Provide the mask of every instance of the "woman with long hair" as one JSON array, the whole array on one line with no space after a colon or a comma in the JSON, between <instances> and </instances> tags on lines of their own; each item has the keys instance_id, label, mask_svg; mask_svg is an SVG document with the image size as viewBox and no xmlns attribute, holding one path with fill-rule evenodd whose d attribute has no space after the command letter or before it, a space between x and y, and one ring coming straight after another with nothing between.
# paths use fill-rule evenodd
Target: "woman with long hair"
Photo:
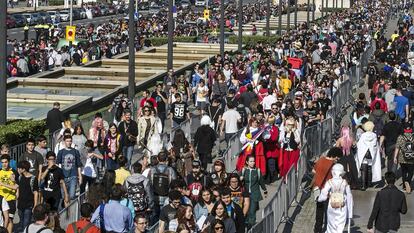
<instances>
[{"instance_id":1,"label":"woman with long hair","mask_svg":"<svg viewBox=\"0 0 414 233\"><path fill-rule=\"evenodd\" d=\"M246 216L249 210L250 204L250 195L248 191L244 186L242 181L240 180L240 176L236 173L233 173L229 174L228 182L227 186L230 188L231 192L231 198L233 202L237 204L242 208L244 216L245 215Z\"/></svg>"},{"instance_id":2,"label":"woman with long hair","mask_svg":"<svg viewBox=\"0 0 414 233\"><path fill-rule=\"evenodd\" d=\"M343 156L340 156L337 162L342 164L346 173L344 177L349 183L352 189L354 189L358 188L358 173L354 157L353 148L355 148L355 141L351 135L349 134L351 134L349 126L343 126L341 129L341 133L340 137L336 142L336 147L341 148Z\"/></svg>"},{"instance_id":3,"label":"woman with long hair","mask_svg":"<svg viewBox=\"0 0 414 233\"><path fill-rule=\"evenodd\" d=\"M228 176L224 162L222 159L218 159L213 163L214 170L212 171L210 176L213 181L214 184L220 186L224 186L227 180Z\"/></svg>"},{"instance_id":4,"label":"woman with long hair","mask_svg":"<svg viewBox=\"0 0 414 233\"><path fill-rule=\"evenodd\" d=\"M104 147L105 156L104 157L107 171L108 170L116 170L118 167L117 160L118 156L122 153L122 146L123 148L122 141L122 136L118 130L116 124L112 123L109 125L109 129L108 133L105 138L103 143Z\"/></svg>"},{"instance_id":5,"label":"woman with long hair","mask_svg":"<svg viewBox=\"0 0 414 233\"><path fill-rule=\"evenodd\" d=\"M185 132L181 129L177 129L174 134L173 140L171 142L169 146L169 160L170 166L176 167L178 174L182 177L186 177L192 170L192 160L195 159L193 150L192 146L185 136Z\"/></svg>"},{"instance_id":6,"label":"woman with long hair","mask_svg":"<svg viewBox=\"0 0 414 233\"><path fill-rule=\"evenodd\" d=\"M299 151L300 145L300 132L297 126L298 122L292 117L288 117L285 121L283 125L280 130L279 138L279 142L281 146L281 157L280 155L278 161L280 176L284 177L292 166L297 164L299 157L300 149Z\"/></svg>"},{"instance_id":7,"label":"woman with long hair","mask_svg":"<svg viewBox=\"0 0 414 233\"><path fill-rule=\"evenodd\" d=\"M102 183L93 183L89 188L87 192L87 196L86 196L88 201L94 208L94 209L98 208L100 204L105 203L109 200L109 197L105 191L105 185Z\"/></svg>"},{"instance_id":8,"label":"woman with long hair","mask_svg":"<svg viewBox=\"0 0 414 233\"><path fill-rule=\"evenodd\" d=\"M142 111L143 115L139 117L137 121L138 129L138 134L137 139L140 147L147 148L149 140L155 134L159 134L156 119L152 114L152 108L148 106L144 106Z\"/></svg>"},{"instance_id":9,"label":"woman with long hair","mask_svg":"<svg viewBox=\"0 0 414 233\"><path fill-rule=\"evenodd\" d=\"M178 209L175 215L175 219L171 220L169 223L169 229L172 230L177 230L178 226L178 225L183 224L189 228L191 232L192 233L197 231L197 227L196 223L194 219L193 210L192 206L188 205L181 205Z\"/></svg>"},{"instance_id":10,"label":"woman with long hair","mask_svg":"<svg viewBox=\"0 0 414 233\"><path fill-rule=\"evenodd\" d=\"M87 140L87 138L84 132L84 130L81 124L77 124L74 128L74 134L73 132L72 139L74 145L75 143L75 148L79 151L81 152L84 147Z\"/></svg>"},{"instance_id":11,"label":"woman with long hair","mask_svg":"<svg viewBox=\"0 0 414 233\"><path fill-rule=\"evenodd\" d=\"M228 214L226 210L226 206L224 202L220 200L216 202L212 210L210 215L207 218L204 223L203 229L208 229L208 232L215 232L213 231L212 230L213 224L216 220L220 220L223 221L225 229L224 233L236 233L236 228L234 220L228 216Z\"/></svg>"},{"instance_id":12,"label":"woman with long hair","mask_svg":"<svg viewBox=\"0 0 414 233\"><path fill-rule=\"evenodd\" d=\"M211 224L212 227L211 228L210 233L222 233L226 232L225 225L223 221L219 219L215 219Z\"/></svg>"},{"instance_id":13,"label":"woman with long hair","mask_svg":"<svg viewBox=\"0 0 414 233\"><path fill-rule=\"evenodd\" d=\"M115 171L111 170L107 170L105 173L105 175L103 177L102 183L104 187L104 192L108 198L109 197L110 197L112 189L115 183L116 174Z\"/></svg>"},{"instance_id":14,"label":"woman with long hair","mask_svg":"<svg viewBox=\"0 0 414 233\"><path fill-rule=\"evenodd\" d=\"M212 193L209 189L203 188L201 191L201 197L198 202L195 206L194 209L194 213L196 221L198 221L203 215L207 217L211 212L213 207L214 207L213 197Z\"/></svg>"},{"instance_id":15,"label":"woman with long hair","mask_svg":"<svg viewBox=\"0 0 414 233\"><path fill-rule=\"evenodd\" d=\"M103 152L104 141L106 133L106 131L104 127L103 120L103 119L98 117L93 120L92 125L89 131L89 139L93 141L94 143L94 147L99 149L101 151L99 152Z\"/></svg>"},{"instance_id":16,"label":"woman with long hair","mask_svg":"<svg viewBox=\"0 0 414 233\"><path fill-rule=\"evenodd\" d=\"M223 73L219 72L218 72L215 77L214 80L212 87L211 99L215 98L219 98L222 99L227 93L227 85L225 77Z\"/></svg>"},{"instance_id":17,"label":"woman with long hair","mask_svg":"<svg viewBox=\"0 0 414 233\"><path fill-rule=\"evenodd\" d=\"M261 171L256 166L255 158L253 155L249 155L246 159L245 167L243 169L241 173L245 186L250 194L250 202L249 209L248 213L246 217L246 222L248 227L252 227L256 222L256 212L259 207L259 202L263 199L260 188L264 191L265 197L267 196L267 191Z\"/></svg>"}]
</instances>

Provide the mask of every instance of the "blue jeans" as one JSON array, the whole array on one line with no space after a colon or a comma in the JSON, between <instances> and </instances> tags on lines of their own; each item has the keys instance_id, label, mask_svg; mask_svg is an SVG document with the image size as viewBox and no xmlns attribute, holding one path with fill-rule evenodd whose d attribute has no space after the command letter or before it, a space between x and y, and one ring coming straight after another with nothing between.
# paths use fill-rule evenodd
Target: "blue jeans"
<instances>
[{"instance_id":1,"label":"blue jeans","mask_svg":"<svg viewBox=\"0 0 414 233\"><path fill-rule=\"evenodd\" d=\"M20 221L17 228L17 232L21 232L31 223L32 217L32 208L28 208L24 209L18 209L18 213Z\"/></svg>"},{"instance_id":2,"label":"blue jeans","mask_svg":"<svg viewBox=\"0 0 414 233\"><path fill-rule=\"evenodd\" d=\"M124 146L123 149L123 154L127 159L127 167L129 168L131 164L132 155L133 155L134 146Z\"/></svg>"},{"instance_id":3,"label":"blue jeans","mask_svg":"<svg viewBox=\"0 0 414 233\"><path fill-rule=\"evenodd\" d=\"M68 177L64 179L66 187L68 191L68 193L70 200L74 200L75 198L77 185L78 181L78 177L76 176L71 176L73 177Z\"/></svg>"}]
</instances>

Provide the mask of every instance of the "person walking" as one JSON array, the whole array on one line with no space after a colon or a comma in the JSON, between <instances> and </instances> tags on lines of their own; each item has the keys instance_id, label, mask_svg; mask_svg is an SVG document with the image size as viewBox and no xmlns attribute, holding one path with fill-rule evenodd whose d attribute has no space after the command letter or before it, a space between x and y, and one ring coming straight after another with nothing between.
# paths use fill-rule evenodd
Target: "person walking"
<instances>
[{"instance_id":1,"label":"person walking","mask_svg":"<svg viewBox=\"0 0 414 233\"><path fill-rule=\"evenodd\" d=\"M342 233L345 227L346 223L350 224L350 222L353 216L353 197L351 192L350 187L346 180L341 177L345 174L344 167L340 164L335 164L332 168L332 179L329 179L319 195L318 201L326 201L329 197L329 202L327 212L327 228L326 233Z\"/></svg>"},{"instance_id":2,"label":"person walking","mask_svg":"<svg viewBox=\"0 0 414 233\"><path fill-rule=\"evenodd\" d=\"M53 231L47 227L46 226L47 223L49 218L49 214L50 210L48 208L46 204L38 204L33 210L33 215L34 223L28 225L24 231L26 233L53 233Z\"/></svg>"},{"instance_id":3,"label":"person walking","mask_svg":"<svg viewBox=\"0 0 414 233\"><path fill-rule=\"evenodd\" d=\"M394 162L396 165L400 163L402 174L403 185L403 189L410 195L412 189L411 185L414 169L414 137L412 127L410 123L406 123L404 129L404 133L398 137L394 154Z\"/></svg>"},{"instance_id":4,"label":"person walking","mask_svg":"<svg viewBox=\"0 0 414 233\"><path fill-rule=\"evenodd\" d=\"M400 227L400 214L407 214L407 206L406 199L404 193L399 190L395 185L396 175L392 172L386 172L384 176L387 186L378 192L376 196L371 214L368 222L367 229L368 233L397 232ZM374 229L374 221L375 223L375 232Z\"/></svg>"}]
</instances>

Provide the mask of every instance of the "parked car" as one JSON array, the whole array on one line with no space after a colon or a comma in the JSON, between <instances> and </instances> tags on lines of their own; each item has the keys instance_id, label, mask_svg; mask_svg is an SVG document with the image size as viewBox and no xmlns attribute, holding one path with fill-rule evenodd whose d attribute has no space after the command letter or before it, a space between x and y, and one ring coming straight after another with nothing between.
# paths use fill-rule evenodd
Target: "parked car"
<instances>
[{"instance_id":1,"label":"parked car","mask_svg":"<svg viewBox=\"0 0 414 233\"><path fill-rule=\"evenodd\" d=\"M6 20L6 24L7 28L15 28L16 26L16 22L14 18L12 16L8 15L7 14Z\"/></svg>"},{"instance_id":2,"label":"parked car","mask_svg":"<svg viewBox=\"0 0 414 233\"><path fill-rule=\"evenodd\" d=\"M15 19L16 25L16 27L21 27L25 26L27 22L25 17L21 14L14 14L11 16Z\"/></svg>"},{"instance_id":3,"label":"parked car","mask_svg":"<svg viewBox=\"0 0 414 233\"><path fill-rule=\"evenodd\" d=\"M182 0L181 2L181 6L184 8L186 8L190 6L190 1L188 0Z\"/></svg>"},{"instance_id":4,"label":"parked car","mask_svg":"<svg viewBox=\"0 0 414 233\"><path fill-rule=\"evenodd\" d=\"M42 19L39 13L31 13L31 14L33 18L36 23L43 23L41 21Z\"/></svg>"},{"instance_id":5,"label":"parked car","mask_svg":"<svg viewBox=\"0 0 414 233\"><path fill-rule=\"evenodd\" d=\"M46 12L39 12L40 18L42 22L47 23L52 23L52 20L50 14Z\"/></svg>"},{"instance_id":6,"label":"parked car","mask_svg":"<svg viewBox=\"0 0 414 233\"><path fill-rule=\"evenodd\" d=\"M29 13L25 13L21 15L26 18L26 20L29 25L33 25L37 23L37 20L32 16L33 15Z\"/></svg>"},{"instance_id":7,"label":"parked car","mask_svg":"<svg viewBox=\"0 0 414 233\"><path fill-rule=\"evenodd\" d=\"M94 17L102 16L102 12L100 8L101 7L96 6L92 8L92 13Z\"/></svg>"},{"instance_id":8,"label":"parked car","mask_svg":"<svg viewBox=\"0 0 414 233\"><path fill-rule=\"evenodd\" d=\"M161 8L161 7L157 5L152 5L154 6L150 6L149 9L149 14L154 15L154 14L158 14L160 12Z\"/></svg>"},{"instance_id":9,"label":"parked car","mask_svg":"<svg viewBox=\"0 0 414 233\"><path fill-rule=\"evenodd\" d=\"M73 12L73 20L80 20L81 18L81 12L79 8L74 9L76 8L74 8L72 12Z\"/></svg>"},{"instance_id":10,"label":"parked car","mask_svg":"<svg viewBox=\"0 0 414 233\"><path fill-rule=\"evenodd\" d=\"M196 0L195 2L195 6L205 6L206 4L205 0Z\"/></svg>"},{"instance_id":11,"label":"parked car","mask_svg":"<svg viewBox=\"0 0 414 233\"><path fill-rule=\"evenodd\" d=\"M62 21L66 22L70 20L70 12L67 10L63 10L59 11L59 12L61 20Z\"/></svg>"},{"instance_id":12,"label":"parked car","mask_svg":"<svg viewBox=\"0 0 414 233\"><path fill-rule=\"evenodd\" d=\"M60 22L61 18L60 17L59 11L48 11L47 13L50 15L52 22Z\"/></svg>"},{"instance_id":13,"label":"parked car","mask_svg":"<svg viewBox=\"0 0 414 233\"><path fill-rule=\"evenodd\" d=\"M107 6L105 5L101 5L100 7L101 15L104 16L109 14L109 10Z\"/></svg>"}]
</instances>

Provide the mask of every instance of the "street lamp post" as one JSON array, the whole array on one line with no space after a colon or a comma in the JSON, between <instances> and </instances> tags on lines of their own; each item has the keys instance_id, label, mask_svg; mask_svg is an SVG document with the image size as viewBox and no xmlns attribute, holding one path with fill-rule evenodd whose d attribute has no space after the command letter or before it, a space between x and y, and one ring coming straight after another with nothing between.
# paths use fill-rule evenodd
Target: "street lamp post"
<instances>
[{"instance_id":1,"label":"street lamp post","mask_svg":"<svg viewBox=\"0 0 414 233\"><path fill-rule=\"evenodd\" d=\"M315 11L316 9L315 0L312 0L312 21L315 21Z\"/></svg>"},{"instance_id":2,"label":"street lamp post","mask_svg":"<svg viewBox=\"0 0 414 233\"><path fill-rule=\"evenodd\" d=\"M290 4L289 0L287 2L287 31L290 31Z\"/></svg>"},{"instance_id":3,"label":"street lamp post","mask_svg":"<svg viewBox=\"0 0 414 233\"><path fill-rule=\"evenodd\" d=\"M174 4L173 0L169 0L168 3L168 46L167 64L167 68L168 70L173 69L173 38L174 28L173 9Z\"/></svg>"},{"instance_id":4,"label":"street lamp post","mask_svg":"<svg viewBox=\"0 0 414 233\"><path fill-rule=\"evenodd\" d=\"M271 1L269 0L267 0L267 5L266 20L266 34L269 38L270 36L270 20L271 12L270 14L271 10Z\"/></svg>"},{"instance_id":5,"label":"street lamp post","mask_svg":"<svg viewBox=\"0 0 414 233\"><path fill-rule=\"evenodd\" d=\"M134 0L130 0L128 9L129 17L128 25L129 35L128 46L129 50L128 57L128 64L129 62L128 69L128 98L133 101L135 94L135 43L136 29L134 13Z\"/></svg>"},{"instance_id":6,"label":"street lamp post","mask_svg":"<svg viewBox=\"0 0 414 233\"><path fill-rule=\"evenodd\" d=\"M307 25L309 28L310 18L310 0L307 0Z\"/></svg>"},{"instance_id":7,"label":"street lamp post","mask_svg":"<svg viewBox=\"0 0 414 233\"><path fill-rule=\"evenodd\" d=\"M223 59L224 56L224 0L221 0L220 4L220 54Z\"/></svg>"},{"instance_id":8,"label":"street lamp post","mask_svg":"<svg viewBox=\"0 0 414 233\"><path fill-rule=\"evenodd\" d=\"M298 9L297 4L297 0L295 0L294 15L294 25L296 29L298 25L297 24L297 13Z\"/></svg>"},{"instance_id":9,"label":"street lamp post","mask_svg":"<svg viewBox=\"0 0 414 233\"><path fill-rule=\"evenodd\" d=\"M321 7L320 12L321 10L321 16L324 17L324 10L323 12L324 8L324 0L321 0Z\"/></svg>"},{"instance_id":10,"label":"street lamp post","mask_svg":"<svg viewBox=\"0 0 414 233\"><path fill-rule=\"evenodd\" d=\"M70 0L70 26L72 26L73 20L73 0Z\"/></svg>"},{"instance_id":11,"label":"street lamp post","mask_svg":"<svg viewBox=\"0 0 414 233\"><path fill-rule=\"evenodd\" d=\"M5 125L7 120L7 74L6 70L7 68L6 64L7 48L7 28L6 23L7 7L7 1L3 0L0 3L0 59L0 125Z\"/></svg>"},{"instance_id":12,"label":"street lamp post","mask_svg":"<svg viewBox=\"0 0 414 233\"><path fill-rule=\"evenodd\" d=\"M327 11L329 7L328 3L329 4L328 0L325 0L326 4L326 9ZM325 12L325 15L328 15L328 12Z\"/></svg>"},{"instance_id":13,"label":"street lamp post","mask_svg":"<svg viewBox=\"0 0 414 233\"><path fill-rule=\"evenodd\" d=\"M282 12L283 14L282 5L282 0L279 0L278 10L279 12L278 19L279 17L278 23L278 27L279 35L282 35Z\"/></svg>"},{"instance_id":14,"label":"street lamp post","mask_svg":"<svg viewBox=\"0 0 414 233\"><path fill-rule=\"evenodd\" d=\"M241 54L242 50L242 40L243 22L243 0L239 0L239 15L238 19L239 23L238 28L239 26L238 33L238 50Z\"/></svg>"}]
</instances>

